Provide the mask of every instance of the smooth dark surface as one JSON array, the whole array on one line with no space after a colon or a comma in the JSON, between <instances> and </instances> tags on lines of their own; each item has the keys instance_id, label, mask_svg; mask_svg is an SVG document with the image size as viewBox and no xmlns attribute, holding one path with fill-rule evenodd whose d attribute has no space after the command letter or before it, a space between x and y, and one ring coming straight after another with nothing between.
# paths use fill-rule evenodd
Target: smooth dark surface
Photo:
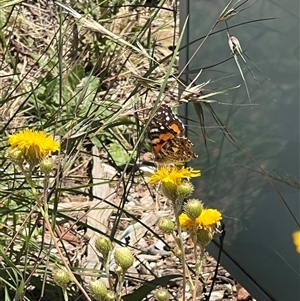
<instances>
[{"instance_id":1,"label":"smooth dark surface","mask_svg":"<svg viewBox=\"0 0 300 301\"><path fill-rule=\"evenodd\" d=\"M222 264L257 300L300 301L300 254L297 254L292 239L292 233L299 229L299 135L299 0L260 0L255 4L228 21L229 27L246 21L274 17L275 20L252 23L229 29L230 34L238 38L242 47L251 60L246 59L259 84L253 78L239 58L247 81L253 105L250 105L244 85L234 60L230 60L209 70L204 70L197 82L198 84L212 79L207 89L221 89L241 85L239 89L229 91L228 94L214 97L219 103L211 103L212 107L233 136L236 142L229 141L223 134L225 130L213 120L207 108L204 109L207 149L193 105L188 106L188 118L189 137L194 143L199 159L192 161L189 165L202 170L202 177L194 182L196 187L194 196L202 199L207 206L218 209L223 212L226 234L223 249ZM184 37L183 46L207 34L216 19L228 2L219 0L209 1L180 1L181 25L189 14L188 28ZM230 51L227 41L226 30L210 37L189 65L188 71L199 69L230 58ZM182 69L202 40L185 48L181 53L180 64ZM209 247L210 252L216 256L219 247L213 243ZM213 32L225 29L225 23L217 25ZM196 74L185 74L182 78L190 81ZM250 62L252 61L261 69L262 73ZM247 7L252 1L240 8Z\"/></svg>"}]
</instances>

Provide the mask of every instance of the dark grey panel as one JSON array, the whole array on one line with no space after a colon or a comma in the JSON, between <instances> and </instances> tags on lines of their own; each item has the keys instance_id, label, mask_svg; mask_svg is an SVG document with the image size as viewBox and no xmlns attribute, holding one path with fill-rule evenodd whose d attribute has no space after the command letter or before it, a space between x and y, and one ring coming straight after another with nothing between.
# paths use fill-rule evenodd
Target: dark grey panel
<instances>
[{"instance_id":1,"label":"dark grey panel","mask_svg":"<svg viewBox=\"0 0 300 301\"><path fill-rule=\"evenodd\" d=\"M233 59L213 68L203 71L197 83L211 79L212 83L206 87L210 89L224 88L240 84L241 88L213 98L221 103L210 104L236 140L236 145L224 137L224 128L217 125L206 108L204 108L205 126L208 136L206 149L199 123L188 121L189 137L195 144L199 159L193 161L190 165L201 169L204 175L195 182L195 196L203 200L208 206L218 208L223 212L226 232L222 264L259 300L269 300L288 301L300 300L300 256L296 252L292 240L292 233L299 229L299 152L299 116L299 0L261 0L229 21L227 25L232 26L248 21L275 16L276 20L251 23L229 29L230 33L238 38L250 59L261 69L262 73L249 61L249 65L259 83L255 81L244 65L243 70L248 84L253 106L249 105L245 88ZM182 68L202 41L193 42L208 32L219 14L228 2L219 0L209 1L194 0L192 1L180 1L181 25L189 15L189 22L183 44L188 45L181 53L180 64ZM183 76L184 80L190 80L197 74L190 72L230 58L230 52L227 42L226 31L222 31L210 37L194 58ZM193 106L189 104L188 113L189 119L198 121ZM213 243L209 248L213 254L217 254L217 248ZM214 31L225 29L225 23L217 25Z\"/></svg>"}]
</instances>

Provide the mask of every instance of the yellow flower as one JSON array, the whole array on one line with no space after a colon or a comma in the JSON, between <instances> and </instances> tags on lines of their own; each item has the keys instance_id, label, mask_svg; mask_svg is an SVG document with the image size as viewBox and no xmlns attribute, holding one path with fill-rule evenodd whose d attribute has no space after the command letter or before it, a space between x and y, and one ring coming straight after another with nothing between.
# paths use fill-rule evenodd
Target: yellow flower
<instances>
[{"instance_id":1,"label":"yellow flower","mask_svg":"<svg viewBox=\"0 0 300 301\"><path fill-rule=\"evenodd\" d=\"M222 219L222 215L221 214L218 210L214 209L203 209L201 212L200 216L193 220L188 217L187 214L183 213L179 216L180 225L184 228L187 228L189 232L193 232L192 233L198 229L205 229L214 232L216 228L220 225L220 220Z\"/></svg>"},{"instance_id":2,"label":"yellow flower","mask_svg":"<svg viewBox=\"0 0 300 301\"><path fill-rule=\"evenodd\" d=\"M218 226L220 225L220 221L222 218L221 214L218 210L214 209L206 209L202 211L200 215L196 220L197 221L198 221L200 226L203 228L207 228L215 225Z\"/></svg>"},{"instance_id":3,"label":"yellow flower","mask_svg":"<svg viewBox=\"0 0 300 301\"><path fill-rule=\"evenodd\" d=\"M296 247L296 250L299 254L300 252L300 231L297 231L293 233L292 238L293 236L293 241Z\"/></svg>"},{"instance_id":4,"label":"yellow flower","mask_svg":"<svg viewBox=\"0 0 300 301\"><path fill-rule=\"evenodd\" d=\"M186 228L187 228L192 231L193 228L195 224L196 220L193 220L188 217L185 213L183 213L179 216L179 220L181 227Z\"/></svg>"},{"instance_id":5,"label":"yellow flower","mask_svg":"<svg viewBox=\"0 0 300 301\"><path fill-rule=\"evenodd\" d=\"M179 169L178 167L173 167L169 168L164 167L160 168L159 168L156 172L152 174L150 178L150 182L151 184L155 184L159 182L170 183L177 185L181 184L183 179L189 180L193 177L197 177L202 175L200 170L193 170L195 169L189 167L187 168L183 167Z\"/></svg>"},{"instance_id":6,"label":"yellow flower","mask_svg":"<svg viewBox=\"0 0 300 301\"><path fill-rule=\"evenodd\" d=\"M36 165L43 159L51 153L57 151L59 148L59 143L52 138L53 137L47 135L44 131L33 131L29 129L26 129L10 136L8 140L9 147L9 151L17 151L21 152L25 160L32 166Z\"/></svg>"}]
</instances>

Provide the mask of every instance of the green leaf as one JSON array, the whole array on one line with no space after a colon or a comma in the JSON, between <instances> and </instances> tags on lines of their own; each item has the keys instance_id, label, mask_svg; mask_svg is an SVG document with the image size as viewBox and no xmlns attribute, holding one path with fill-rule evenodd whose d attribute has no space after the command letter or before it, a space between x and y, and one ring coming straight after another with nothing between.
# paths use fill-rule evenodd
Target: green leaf
<instances>
[{"instance_id":1,"label":"green leaf","mask_svg":"<svg viewBox=\"0 0 300 301\"><path fill-rule=\"evenodd\" d=\"M79 93L75 96L74 101L77 104L75 105L76 111L78 107L78 114L81 115L85 115L90 109L91 103L95 100L95 96L98 92L97 93L99 84L100 86L100 81L97 77L91 76L88 77L84 77L81 79L81 83L82 84L78 85L83 87L80 93ZM77 85L76 90L81 89ZM75 91L75 86L74 89Z\"/></svg>"},{"instance_id":2,"label":"green leaf","mask_svg":"<svg viewBox=\"0 0 300 301\"><path fill-rule=\"evenodd\" d=\"M72 70L68 76L68 81L71 88L71 90L75 90L77 86L85 76L85 72L83 66L79 64L77 64L73 66Z\"/></svg>"},{"instance_id":3,"label":"green leaf","mask_svg":"<svg viewBox=\"0 0 300 301\"><path fill-rule=\"evenodd\" d=\"M14 300L21 300L21 297L24 293L25 283L23 279L21 279L21 280L18 287L14 297Z\"/></svg>"},{"instance_id":4,"label":"green leaf","mask_svg":"<svg viewBox=\"0 0 300 301\"><path fill-rule=\"evenodd\" d=\"M122 145L116 142L115 142L110 145L110 149L109 152L112 158L117 166L122 166L126 165L130 158L130 156L126 150L122 147Z\"/></svg>"},{"instance_id":5,"label":"green leaf","mask_svg":"<svg viewBox=\"0 0 300 301\"><path fill-rule=\"evenodd\" d=\"M145 282L140 288L136 290L131 294L127 295L123 297L123 300L128 301L134 301L141 300L144 298L153 290L158 286L166 286L169 281L176 278L182 278L182 275L166 275L168 276L164 276L157 278L153 279L155 280Z\"/></svg>"}]
</instances>

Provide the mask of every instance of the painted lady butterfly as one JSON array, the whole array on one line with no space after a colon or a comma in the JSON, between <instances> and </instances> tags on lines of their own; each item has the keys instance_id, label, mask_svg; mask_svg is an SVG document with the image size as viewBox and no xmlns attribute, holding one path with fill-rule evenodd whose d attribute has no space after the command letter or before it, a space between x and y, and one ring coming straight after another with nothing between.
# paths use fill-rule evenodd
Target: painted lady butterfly
<instances>
[{"instance_id":1,"label":"painted lady butterfly","mask_svg":"<svg viewBox=\"0 0 300 301\"><path fill-rule=\"evenodd\" d=\"M175 115L173 113L170 107L163 103L158 109L156 113L150 122L149 127L149 138L153 148L153 152L155 156L157 162L161 163L174 164L183 164L193 158L197 158L197 154L193 152L192 148L193 144L188 138L184 136L184 125L180 119Z\"/></svg>"}]
</instances>

